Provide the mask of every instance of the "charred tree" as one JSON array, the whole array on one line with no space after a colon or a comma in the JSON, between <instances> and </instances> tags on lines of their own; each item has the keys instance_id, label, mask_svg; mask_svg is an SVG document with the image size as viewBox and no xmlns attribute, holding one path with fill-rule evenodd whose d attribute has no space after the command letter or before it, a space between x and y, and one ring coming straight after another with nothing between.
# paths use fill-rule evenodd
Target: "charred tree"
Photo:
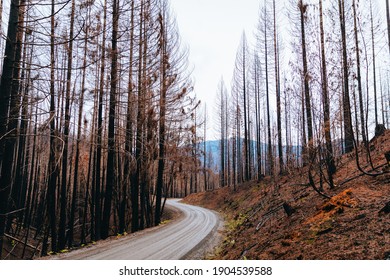
<instances>
[{"instance_id":1,"label":"charred tree","mask_svg":"<svg viewBox=\"0 0 390 280\"><path fill-rule=\"evenodd\" d=\"M166 124L166 105L167 87L169 83L167 73L167 69L169 66L169 54L167 53L166 44L167 37L166 32L166 23L165 12L166 11L162 10L159 15L160 32L159 36L160 40L160 98L159 106L160 108L159 119L159 140L158 147L159 145L158 164L157 176L156 189L156 196L155 219L154 221L155 225L159 225L161 222L161 211L162 193L164 185L165 152Z\"/></svg>"},{"instance_id":2,"label":"charred tree","mask_svg":"<svg viewBox=\"0 0 390 280\"><path fill-rule=\"evenodd\" d=\"M308 71L307 54L306 36L305 25L306 15L308 4L304 4L302 0L299 1L301 36L302 59L303 71L304 95L304 100L306 116L307 127L308 147L308 152L306 156L306 163L312 159L313 147L313 128L312 111L310 91L309 84L310 76Z\"/></svg>"},{"instance_id":3,"label":"charred tree","mask_svg":"<svg viewBox=\"0 0 390 280\"><path fill-rule=\"evenodd\" d=\"M101 218L102 212L101 208L102 204L101 194L102 190L101 186L102 180L102 173L101 169L102 165L103 125L103 102L105 86L104 87L105 71L106 49L106 32L107 10L107 1L105 0L103 8L103 18L101 50L101 54L99 88L98 106L97 129L97 139L96 150L95 172L94 200L93 210L94 214L94 223L95 227L93 230L93 240L101 240Z\"/></svg>"},{"instance_id":4,"label":"charred tree","mask_svg":"<svg viewBox=\"0 0 390 280\"><path fill-rule=\"evenodd\" d=\"M355 0L353 0L352 7L353 7L354 25L354 32L355 46L357 75L358 89L359 103L360 115L360 119L361 125L360 127L363 141L364 145L367 145L368 141L367 140L367 135L365 127L365 118L363 100L362 82L361 71L360 52L358 30L357 8Z\"/></svg>"},{"instance_id":5,"label":"charred tree","mask_svg":"<svg viewBox=\"0 0 390 280\"><path fill-rule=\"evenodd\" d=\"M58 251L57 240L57 225L56 202L57 180L59 173L58 166L56 160L56 148L57 142L56 138L58 133L56 129L55 118L56 111L55 104L56 93L55 92L55 62L56 64L55 55L55 28L56 24L55 19L55 1L51 0L51 25L50 48L50 136L49 151L50 151L48 167L48 189L46 195L47 213L51 238L51 249L54 253ZM43 250L42 254L46 254L45 250Z\"/></svg>"},{"instance_id":6,"label":"charred tree","mask_svg":"<svg viewBox=\"0 0 390 280\"><path fill-rule=\"evenodd\" d=\"M58 248L60 250L64 250L66 243L66 227L67 217L66 213L67 209L67 181L69 140L69 133L71 114L70 104L71 100L71 85L72 75L73 53L74 22L75 14L75 1L73 0L72 1L69 37L68 53L67 54L68 57L67 66L66 83L65 110L64 135L63 133L64 141L64 146L62 156L62 175L60 195L60 218L59 225Z\"/></svg>"},{"instance_id":7,"label":"charred tree","mask_svg":"<svg viewBox=\"0 0 390 280\"><path fill-rule=\"evenodd\" d=\"M344 0L338 0L339 8L339 14L341 34L342 46L343 75L343 108L344 130L344 152L349 153L353 151L354 145L353 141L354 137L353 132L351 112L350 98L349 89L349 71L348 66L347 43L346 30L345 9Z\"/></svg>"},{"instance_id":8,"label":"charred tree","mask_svg":"<svg viewBox=\"0 0 390 280\"><path fill-rule=\"evenodd\" d=\"M279 170L280 174L284 173L284 169L283 146L282 139L281 104L281 100L280 77L279 54L279 42L277 30L276 19L276 2L277 1L273 0L273 29L274 49L275 71L275 82L276 90L277 112L277 130L278 144Z\"/></svg>"},{"instance_id":9,"label":"charred tree","mask_svg":"<svg viewBox=\"0 0 390 280\"><path fill-rule=\"evenodd\" d=\"M116 172L115 167L115 129L116 107L117 99L118 69L118 48L117 50L118 36L119 12L120 9L118 0L114 0L112 10L112 28L111 51L111 71L110 90L109 113L108 140L107 170L106 181L106 186L104 200L104 204L101 231L101 237L105 240L109 235L109 228L111 215L113 194L115 183Z\"/></svg>"},{"instance_id":10,"label":"charred tree","mask_svg":"<svg viewBox=\"0 0 390 280\"><path fill-rule=\"evenodd\" d=\"M321 48L321 56L322 66L321 64L322 72L322 88L323 110L324 132L325 136L326 148L326 155L325 155L327 170L330 186L333 187L333 176L336 171L336 167L334 158L333 153L333 149L331 133L330 118L330 105L328 89L328 76L326 60L325 45L324 25L323 18L323 9L322 0L319 1L320 13L320 26Z\"/></svg>"},{"instance_id":11,"label":"charred tree","mask_svg":"<svg viewBox=\"0 0 390 280\"><path fill-rule=\"evenodd\" d=\"M20 54L18 56L17 51L18 25L21 6L20 5L20 1L11 1L6 44L5 49L5 54L0 85L0 170L0 243L0 260L2 253L8 207L8 202L11 191L12 179L12 174L15 139L16 132L12 126L9 126L9 120L15 117L15 113L19 110L16 106L17 96L12 96L13 91L12 90L15 66L18 64L17 58Z\"/></svg>"}]
</instances>

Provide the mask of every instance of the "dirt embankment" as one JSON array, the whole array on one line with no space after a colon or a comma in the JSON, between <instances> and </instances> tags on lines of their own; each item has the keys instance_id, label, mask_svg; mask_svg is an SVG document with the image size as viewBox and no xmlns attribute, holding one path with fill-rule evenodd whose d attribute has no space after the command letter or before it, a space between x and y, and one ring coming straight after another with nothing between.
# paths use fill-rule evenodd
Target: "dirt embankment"
<instances>
[{"instance_id":1,"label":"dirt embankment","mask_svg":"<svg viewBox=\"0 0 390 280\"><path fill-rule=\"evenodd\" d=\"M289 174L273 180L266 178L259 182L252 182L239 186L237 191L227 187L210 192L194 194L186 198L186 202L214 209L225 216L226 223L224 240L213 258L218 259L370 259L382 260L390 258L390 210L385 207L390 200L390 176L384 153L390 150L390 131L386 131L384 136L378 137L370 142L371 157L374 166L382 166L372 173L386 173L378 176L365 176L358 170L354 154L345 155L337 161L338 170L334 177L336 186L332 189L324 186L324 192L333 198L329 200L319 195L308 185L307 170L303 169L290 170ZM367 160L367 154L362 149L359 162L364 170L372 170ZM315 178L318 187L319 179Z\"/></svg>"}]
</instances>

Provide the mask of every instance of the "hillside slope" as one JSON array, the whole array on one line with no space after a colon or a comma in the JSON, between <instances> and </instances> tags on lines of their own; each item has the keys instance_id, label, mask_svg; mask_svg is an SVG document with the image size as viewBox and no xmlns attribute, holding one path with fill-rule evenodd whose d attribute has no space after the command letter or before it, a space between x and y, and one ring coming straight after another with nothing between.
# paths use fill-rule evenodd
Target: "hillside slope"
<instances>
[{"instance_id":1,"label":"hillside slope","mask_svg":"<svg viewBox=\"0 0 390 280\"><path fill-rule=\"evenodd\" d=\"M390 131L386 131L384 135L374 139L370 143L373 166L382 166L374 172L385 173L375 177L363 175L357 168L354 154L345 155L338 161L338 170L335 176L335 182L337 186L333 189L325 188L324 192L333 198L329 200L319 195L308 184L307 169L292 170L289 174L273 180L266 178L259 182L250 182L240 186L235 193L230 186L210 192L194 194L184 198L187 203L196 204L216 210L225 215L226 225L225 238L213 258L218 259L372 259L390 259L390 204L386 209L385 205L390 202L390 176L384 153L390 150ZM361 152L361 165L366 170L370 170L369 164L365 162L366 156ZM294 210L289 217L285 209L289 206Z\"/></svg>"}]
</instances>

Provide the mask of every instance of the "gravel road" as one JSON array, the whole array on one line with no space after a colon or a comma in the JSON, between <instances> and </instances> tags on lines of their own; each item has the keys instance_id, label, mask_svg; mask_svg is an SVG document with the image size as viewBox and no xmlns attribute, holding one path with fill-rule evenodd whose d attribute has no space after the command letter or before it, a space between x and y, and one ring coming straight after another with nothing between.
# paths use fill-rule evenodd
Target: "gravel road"
<instances>
[{"instance_id":1,"label":"gravel road","mask_svg":"<svg viewBox=\"0 0 390 280\"><path fill-rule=\"evenodd\" d=\"M92 247L74 251L52 257L51 259L94 260L163 260L194 259L201 258L206 251L215 244L218 229L222 223L218 215L214 212L200 207L183 204L176 200L167 200L167 206L172 207L182 212L179 218L165 225L116 240L108 242L103 242Z\"/></svg>"}]
</instances>

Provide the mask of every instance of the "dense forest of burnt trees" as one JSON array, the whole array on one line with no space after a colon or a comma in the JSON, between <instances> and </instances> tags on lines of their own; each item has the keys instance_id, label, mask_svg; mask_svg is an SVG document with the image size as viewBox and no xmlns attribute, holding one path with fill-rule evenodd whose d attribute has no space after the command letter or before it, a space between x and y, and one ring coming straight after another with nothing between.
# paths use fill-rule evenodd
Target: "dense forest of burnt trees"
<instances>
[{"instance_id":1,"label":"dense forest of burnt trees","mask_svg":"<svg viewBox=\"0 0 390 280\"><path fill-rule=\"evenodd\" d=\"M264 176L291 173L298 167L307 166L308 184L322 195L327 196L325 187L333 188L335 184L333 177L339 163L340 155L361 149L368 155L363 159L356 158L357 168L364 173L374 176L381 173L370 162L369 140L390 124L390 21L388 0L375 1L341 0L289 0L283 1L261 0L254 44L250 45L245 34L242 36L237 53L230 94L223 80L218 84L216 108L218 115L216 121L219 130L220 144L219 181L221 186L233 186L246 181L260 179ZM366 169L361 168L364 160ZM385 11L379 8L387 6Z\"/></svg>"},{"instance_id":2,"label":"dense forest of burnt trees","mask_svg":"<svg viewBox=\"0 0 390 280\"><path fill-rule=\"evenodd\" d=\"M167 0L118 0L62 1L0 0L0 51L0 258L29 258L33 255L43 255L102 239L110 235L136 231L160 223L165 197L177 197L215 187L215 175L211 171L211 155L199 143L206 136L209 119L192 93L192 84L187 67L187 52L180 45L180 37ZM286 1L262 0L256 33L256 45L252 46L244 33L237 54L230 94L223 80L218 85L218 125L220 129L220 185L236 186L242 182L294 171L297 166L308 166L308 179L319 193L326 196L326 186L334 188L333 175L337 169L339 156L358 148L366 151L367 157L357 160L357 167L368 175L379 174L370 163L368 141L380 124L390 127L390 29L389 0L385 0L386 12L380 11L376 0L290 0ZM360 161L367 161L366 168L360 167Z\"/></svg>"},{"instance_id":3,"label":"dense forest of burnt trees","mask_svg":"<svg viewBox=\"0 0 390 280\"><path fill-rule=\"evenodd\" d=\"M13 0L1 2L1 30L7 29L0 39L1 58L0 115L0 257L28 258L62 250L106 238L110 235L137 231L160 223L165 197L182 196L201 189L202 185L196 182L201 170L199 148L193 144L199 142L196 126L202 124L197 118L199 103L192 93L192 84L187 67L187 50L181 47L179 34L167 0L149 0L45 1Z\"/></svg>"}]
</instances>

